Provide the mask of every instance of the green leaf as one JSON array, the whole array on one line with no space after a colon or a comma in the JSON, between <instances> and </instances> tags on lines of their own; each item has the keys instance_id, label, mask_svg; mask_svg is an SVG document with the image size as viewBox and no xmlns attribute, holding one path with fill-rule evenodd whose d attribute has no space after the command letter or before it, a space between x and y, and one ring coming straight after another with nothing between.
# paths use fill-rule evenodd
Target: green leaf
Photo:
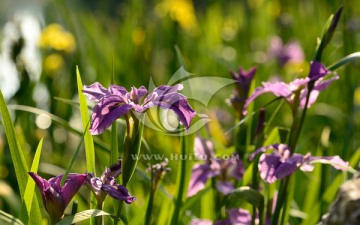
<instances>
[{"instance_id":1,"label":"green leaf","mask_svg":"<svg viewBox=\"0 0 360 225\"><path fill-rule=\"evenodd\" d=\"M233 190L227 197L227 205L230 205L237 204L237 202L241 202L245 200L246 201L255 207L259 209L263 209L264 205L264 199L263 195L258 192L258 191L247 186L243 186Z\"/></svg>"},{"instance_id":2,"label":"green leaf","mask_svg":"<svg viewBox=\"0 0 360 225\"><path fill-rule=\"evenodd\" d=\"M90 210L86 210L75 214L75 215L67 217L60 221L61 222L56 223L56 225L69 225L83 221L94 217L101 216L109 216L113 218L117 218L116 217L104 211L96 209L92 209Z\"/></svg>"},{"instance_id":3,"label":"green leaf","mask_svg":"<svg viewBox=\"0 0 360 225\"><path fill-rule=\"evenodd\" d=\"M337 69L341 67L342 66L347 65L347 64L359 59L360 59L360 52L356 52L351 54L350 54L345 57L334 63L329 66L328 67L329 70L333 70L332 71Z\"/></svg>"},{"instance_id":4,"label":"green leaf","mask_svg":"<svg viewBox=\"0 0 360 225\"><path fill-rule=\"evenodd\" d=\"M3 225L23 225L25 224L20 221L20 220L9 214L4 212L5 211L0 210L0 224Z\"/></svg>"},{"instance_id":5,"label":"green leaf","mask_svg":"<svg viewBox=\"0 0 360 225\"><path fill-rule=\"evenodd\" d=\"M89 172L93 172L95 175L95 157L94 142L91 134L88 128L88 124L90 123L90 118L87 105L86 99L83 93L82 94L83 87L78 66L76 69L78 91L80 106L81 117L83 126L83 128L85 131L84 139L85 145L86 162L87 166L87 171Z\"/></svg>"},{"instance_id":6,"label":"green leaf","mask_svg":"<svg viewBox=\"0 0 360 225\"><path fill-rule=\"evenodd\" d=\"M15 170L16 176L21 194L22 198L25 191L27 181L28 177L28 169L23 152L18 142L12 121L4 99L1 90L0 93L0 109L2 117L2 120L10 149L10 151Z\"/></svg>"},{"instance_id":7,"label":"green leaf","mask_svg":"<svg viewBox=\"0 0 360 225\"><path fill-rule=\"evenodd\" d=\"M135 170L139 155L141 147L144 124L142 119L136 122L139 124L133 126L138 128L133 128L133 133L132 137L126 136L124 152L123 153L123 184L125 187L131 178Z\"/></svg>"},{"instance_id":8,"label":"green leaf","mask_svg":"<svg viewBox=\"0 0 360 225\"><path fill-rule=\"evenodd\" d=\"M27 184L28 177L28 169L23 152L19 143L18 142L12 121L2 93L0 90L0 110L3 124L7 139L10 149L11 156L14 167L20 193L22 200L24 200L24 196ZM37 199L34 199L33 204L34 204L31 211L31 220L29 224L38 224L41 219L41 213L38 204Z\"/></svg>"},{"instance_id":9,"label":"green leaf","mask_svg":"<svg viewBox=\"0 0 360 225\"><path fill-rule=\"evenodd\" d=\"M35 181L32 179L28 179L25 191L23 203L25 204L25 208L23 207L21 212L20 217L23 221L30 217L35 190ZM36 150L35 154L31 168L31 172L37 173L40 161L40 158L42 149L43 139L41 139ZM36 207L39 207L38 203ZM27 209L26 210L26 211L23 210ZM39 210L40 212L40 207Z\"/></svg>"}]
</instances>

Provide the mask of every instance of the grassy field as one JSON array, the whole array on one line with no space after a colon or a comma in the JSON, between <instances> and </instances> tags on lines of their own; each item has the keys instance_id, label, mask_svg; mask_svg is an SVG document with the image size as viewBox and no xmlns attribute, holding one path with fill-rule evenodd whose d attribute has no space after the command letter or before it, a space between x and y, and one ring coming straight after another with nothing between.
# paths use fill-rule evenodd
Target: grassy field
<instances>
[{"instance_id":1,"label":"grassy field","mask_svg":"<svg viewBox=\"0 0 360 225\"><path fill-rule=\"evenodd\" d=\"M51 224L40 193L32 182L35 192L34 199L28 194L32 189L26 189L28 174L32 165L39 175L47 179L64 173L68 169L73 173L94 172L98 177L118 158L123 158L123 173L135 172L129 182L124 182L124 173L116 182L124 185L136 200L129 204L124 204L108 196L100 209L122 219L127 218L129 224L190 224L197 218L213 221L226 220L229 216L229 209L240 208L248 210L255 225L255 214L262 215L259 224L272 219L271 202L283 183L288 182L286 198L281 212L283 224L316 224L334 199L338 187L353 176L350 172L336 170L331 165L317 164L313 172L297 171L288 177L270 184L258 176L257 164L248 159L252 152L263 146L284 143L290 145L292 151L304 155L309 152L314 156L339 156L356 170L359 162L360 130L360 64L356 60L341 67L330 67L349 54L360 51L360 6L355 0L343 1L316 0L288 1L283 0L205 1L178 0L92 1L6 1L0 3L0 88L5 101L1 102L0 145L0 200L1 220L6 224L4 213L20 219L25 224L40 224L35 215L41 215L43 224ZM159 110L155 107L147 110L152 116L137 138L137 111L114 122L111 128L98 135L90 135L88 121L95 103L83 95L81 82L87 86L97 82L106 88L113 84L127 88L143 86L150 90L161 85L185 84L182 92L196 113L188 132L176 133L180 121L184 124L176 110ZM229 71L238 72L240 67L247 71L256 66L256 73L250 85L248 97L264 82L281 80L286 83L309 76L310 64L315 59L335 71L340 77L323 90L313 105L305 111L280 99L268 104L277 97L269 93L262 95L249 105L247 117L228 104L236 86ZM217 190L217 181L228 181L225 174L203 174L209 179L195 196L186 197L194 165L210 163L195 159L194 142L197 136L212 141L216 156L220 158L236 153L240 155L245 171L241 179L232 177L228 180L235 188L229 195ZM324 50L321 59L316 58L317 47L327 31L327 20L342 6L343 10L331 40ZM98 207L90 189L83 184L73 199L78 201L78 212ZM116 220L104 215L103 221L93 218L76 224L115 224ZM127 151L136 152L136 146L141 149L133 167L129 158L124 160ZM265 106L265 126L258 132L259 110ZM168 158L167 169L160 167L153 168L153 173L149 172L150 166L161 162ZM71 202L65 211L65 216L71 214ZM296 117L307 114L304 121ZM37 164L36 153L42 154ZM292 142L292 132L298 133ZM245 191L244 187L251 187L250 191Z\"/></svg>"}]
</instances>

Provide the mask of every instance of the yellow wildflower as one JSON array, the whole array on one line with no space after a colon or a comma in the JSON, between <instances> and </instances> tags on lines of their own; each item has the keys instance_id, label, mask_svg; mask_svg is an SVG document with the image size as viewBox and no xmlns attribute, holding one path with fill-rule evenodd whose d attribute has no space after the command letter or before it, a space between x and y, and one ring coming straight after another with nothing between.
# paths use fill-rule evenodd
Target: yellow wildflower
<instances>
[{"instance_id":1,"label":"yellow wildflower","mask_svg":"<svg viewBox=\"0 0 360 225\"><path fill-rule=\"evenodd\" d=\"M64 51L68 53L73 52L76 46L75 41L75 40L72 34L64 30L62 26L58 24L50 24L42 31L39 43L41 47L45 48L49 47L59 51Z\"/></svg>"}]
</instances>

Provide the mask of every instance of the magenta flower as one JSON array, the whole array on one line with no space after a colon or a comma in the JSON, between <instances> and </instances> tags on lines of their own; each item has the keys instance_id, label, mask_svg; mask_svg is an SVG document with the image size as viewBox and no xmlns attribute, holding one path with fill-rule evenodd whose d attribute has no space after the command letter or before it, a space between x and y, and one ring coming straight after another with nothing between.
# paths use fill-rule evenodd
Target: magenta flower
<instances>
[{"instance_id":1,"label":"magenta flower","mask_svg":"<svg viewBox=\"0 0 360 225\"><path fill-rule=\"evenodd\" d=\"M280 37L275 36L271 39L270 43L269 56L273 58L276 58L280 64L282 66L289 62L290 63L300 63L304 61L304 54L302 49L300 45L297 41L292 41L286 44L283 44L283 42Z\"/></svg>"},{"instance_id":2,"label":"magenta flower","mask_svg":"<svg viewBox=\"0 0 360 225\"><path fill-rule=\"evenodd\" d=\"M311 91L309 101L307 107L310 107L316 100L320 92L326 89L330 85L332 81L339 79L339 76L336 74L332 77L324 81L324 76L332 72L327 70L325 66L319 62L315 61L311 63L310 72L308 77L304 78L297 79L289 83L279 82L272 83L268 82L262 82L263 86L256 88L253 94L247 99L243 110L243 114L247 114L247 108L251 102L255 100L259 96L265 93L270 92L276 96L285 98L290 105L294 104L295 95L299 95L299 103L300 107L305 108L307 93L308 95L308 88L307 86L310 81L315 81L313 88Z\"/></svg>"},{"instance_id":3,"label":"magenta flower","mask_svg":"<svg viewBox=\"0 0 360 225\"><path fill-rule=\"evenodd\" d=\"M258 169L260 173L260 177L269 183L272 183L276 181L292 174L299 168L305 172L313 171L314 167L313 164L318 163L331 164L335 169L342 170L347 170L349 167L348 162L343 161L339 156L312 156L308 152L305 156L297 153L292 154L288 146L284 144L276 144L264 147L263 147L255 151L250 157L252 161L257 154L266 152L271 150L271 154L262 154L259 159Z\"/></svg>"},{"instance_id":4,"label":"magenta flower","mask_svg":"<svg viewBox=\"0 0 360 225\"><path fill-rule=\"evenodd\" d=\"M206 162L203 164L197 163L193 166L192 171L192 175L189 184L187 196L190 197L194 195L204 188L207 180L213 177L218 177L217 185L217 189L224 194L229 194L234 188L233 184L229 181L232 177L237 180L241 180L244 173L244 169L241 161L237 155L233 155L228 159L217 159L214 153L213 147L211 142L198 137L195 139L194 148L195 155L198 159L202 159Z\"/></svg>"},{"instance_id":5,"label":"magenta flower","mask_svg":"<svg viewBox=\"0 0 360 225\"><path fill-rule=\"evenodd\" d=\"M115 179L120 175L121 171L121 160L110 167L105 169L104 173L100 177L94 177L93 173L88 173L87 177L85 181L87 185L91 188L98 202L102 203L107 195L108 195L115 199L123 201L128 204L132 203L135 199L135 197L130 195L128 191L125 187L121 185L116 183Z\"/></svg>"},{"instance_id":6,"label":"magenta flower","mask_svg":"<svg viewBox=\"0 0 360 225\"><path fill-rule=\"evenodd\" d=\"M87 175L85 174L69 174L62 188L60 184L63 175L51 178L48 180L44 179L35 173L29 171L29 174L35 182L41 193L44 206L49 215L51 219L52 223L59 221L63 216L65 210L67 206L73 197L78 191L84 182Z\"/></svg>"},{"instance_id":7,"label":"magenta flower","mask_svg":"<svg viewBox=\"0 0 360 225\"><path fill-rule=\"evenodd\" d=\"M97 82L89 86L84 86L83 93L88 96L91 100L96 101L97 105L93 109L91 120L90 132L94 135L102 133L107 128L117 119L132 112L144 113L148 109L157 106L166 109L172 109L177 115L181 124L183 124L187 130L188 129L191 121L196 114L189 104L186 97L178 92L184 87L180 84L173 86L162 86L158 87L143 100L143 99L147 93L146 87L142 86L138 89L132 86L130 93L124 87L112 85L107 89Z\"/></svg>"},{"instance_id":8,"label":"magenta flower","mask_svg":"<svg viewBox=\"0 0 360 225\"><path fill-rule=\"evenodd\" d=\"M254 67L247 71L246 71L241 68L239 68L239 72L237 74L233 71L229 72L235 82L235 89L230 101L234 108L236 112L237 112L241 115L242 110L246 100L248 97L250 86L254 76L256 72L256 68Z\"/></svg>"}]
</instances>

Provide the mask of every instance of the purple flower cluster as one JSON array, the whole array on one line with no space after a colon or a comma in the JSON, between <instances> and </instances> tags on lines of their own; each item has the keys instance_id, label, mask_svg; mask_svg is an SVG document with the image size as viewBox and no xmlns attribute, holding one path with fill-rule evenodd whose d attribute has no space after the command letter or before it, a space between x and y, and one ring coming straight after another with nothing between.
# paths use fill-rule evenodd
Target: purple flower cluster
<instances>
[{"instance_id":1,"label":"purple flower cluster","mask_svg":"<svg viewBox=\"0 0 360 225\"><path fill-rule=\"evenodd\" d=\"M338 156L328 156L323 157L317 156L313 156L309 153L303 155L296 153L291 153L290 149L287 145L283 144L276 144L267 146L260 148L251 154L250 159L253 160L256 155L270 151L270 154L262 154L259 159L258 168L260 173L260 177L270 184L276 181L292 174L299 168L301 170L305 172L313 171L314 168L313 163L319 163L330 164L335 168L339 170L345 170L349 167L348 163L344 161Z\"/></svg>"},{"instance_id":2,"label":"purple flower cluster","mask_svg":"<svg viewBox=\"0 0 360 225\"><path fill-rule=\"evenodd\" d=\"M194 151L197 158L206 159L206 160L203 164L197 163L193 166L192 171L192 175L189 184L187 196L190 197L194 195L204 188L208 179L215 177L217 178L217 182L216 186L219 191L224 194L229 194L234 188L233 183L230 182L230 179L241 180L244 173L244 169L241 160L235 155L229 159L216 159L212 143L211 141L205 140L199 137L196 137L194 145Z\"/></svg>"},{"instance_id":3,"label":"purple flower cluster","mask_svg":"<svg viewBox=\"0 0 360 225\"><path fill-rule=\"evenodd\" d=\"M256 89L252 95L247 99L243 110L243 114L247 114L247 108L251 102L252 102L259 96L265 93L269 92L273 93L276 97L283 97L290 105L294 106L294 100L299 101L295 103L299 103L300 107L305 108L306 100L309 91L308 88L308 84L311 82L315 82L312 91L311 89L310 97L308 102L307 107L309 107L316 101L318 97L320 92L324 90L335 80L339 79L339 76L336 74L332 77L328 79L324 79L325 75L332 73L321 63L315 61L311 63L309 77L296 79L290 83L278 82L270 83L272 82L262 82L263 86Z\"/></svg>"},{"instance_id":4,"label":"purple flower cluster","mask_svg":"<svg viewBox=\"0 0 360 225\"><path fill-rule=\"evenodd\" d=\"M61 186L61 180L64 175L51 178L47 180L32 172L28 172L35 182L41 193L44 206L50 217L53 222L59 221L62 217L67 206L83 184L87 184L91 189L99 202L103 202L107 194L108 195L118 200L123 201L128 204L132 203L135 199L135 197L131 196L125 187L116 183L115 178L119 176L121 172L121 160L120 160L109 168L106 168L104 172L100 178L96 177L90 173L78 174L72 173L68 175L63 186Z\"/></svg>"},{"instance_id":5,"label":"purple flower cluster","mask_svg":"<svg viewBox=\"0 0 360 225\"><path fill-rule=\"evenodd\" d=\"M183 89L183 85L179 84L174 86L168 86L164 85L156 88L154 91L147 95L147 90L143 85L139 88L132 87L130 93L123 87L115 85L111 85L108 89L104 88L100 83L97 82L89 86L84 86L83 93L88 96L92 100L97 102L97 103L93 110L90 129L91 134L96 135L101 133L113 123L117 119L126 115L134 115L131 113L143 113L148 109L157 106L166 109L172 109L177 115L181 124L187 129L189 128L191 120L193 119L196 113L195 112L188 103L187 98L178 92L178 91Z\"/></svg>"}]
</instances>

